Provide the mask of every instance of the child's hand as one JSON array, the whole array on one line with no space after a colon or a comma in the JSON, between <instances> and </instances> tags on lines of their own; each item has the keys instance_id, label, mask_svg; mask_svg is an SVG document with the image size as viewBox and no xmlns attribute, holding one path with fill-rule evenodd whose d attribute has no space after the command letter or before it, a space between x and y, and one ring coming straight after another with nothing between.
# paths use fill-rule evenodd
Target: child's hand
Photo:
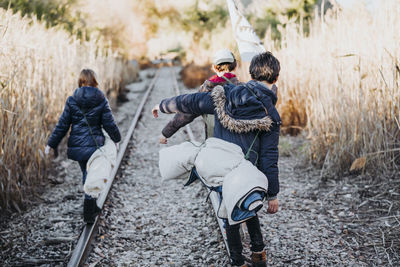
<instances>
[{"instance_id":1,"label":"child's hand","mask_svg":"<svg viewBox=\"0 0 400 267\"><path fill-rule=\"evenodd\" d=\"M152 108L152 113L154 117L154 118L158 118L159 105L155 105L153 109Z\"/></svg>"},{"instance_id":2,"label":"child's hand","mask_svg":"<svg viewBox=\"0 0 400 267\"><path fill-rule=\"evenodd\" d=\"M162 144L167 144L167 138L162 135L161 135L159 139L159 143Z\"/></svg>"},{"instance_id":3,"label":"child's hand","mask_svg":"<svg viewBox=\"0 0 400 267\"><path fill-rule=\"evenodd\" d=\"M278 203L278 199L273 199L275 200L269 200L268 203L268 207L267 212L271 214L273 214L277 212L278 210L279 205Z\"/></svg>"},{"instance_id":4,"label":"child's hand","mask_svg":"<svg viewBox=\"0 0 400 267\"><path fill-rule=\"evenodd\" d=\"M47 157L50 152L51 147L47 145L46 146L44 152Z\"/></svg>"},{"instance_id":5,"label":"child's hand","mask_svg":"<svg viewBox=\"0 0 400 267\"><path fill-rule=\"evenodd\" d=\"M50 153L51 148L52 149L50 146L46 145L44 152L47 157ZM54 154L54 158L57 158L58 156L58 151L57 149L53 149Z\"/></svg>"}]
</instances>

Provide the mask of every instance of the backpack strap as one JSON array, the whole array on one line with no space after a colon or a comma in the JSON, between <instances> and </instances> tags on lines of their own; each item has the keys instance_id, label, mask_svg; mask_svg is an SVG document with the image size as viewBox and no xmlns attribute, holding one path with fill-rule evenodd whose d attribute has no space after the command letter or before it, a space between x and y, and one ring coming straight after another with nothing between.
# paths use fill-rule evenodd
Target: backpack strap
<instances>
[{"instance_id":1,"label":"backpack strap","mask_svg":"<svg viewBox=\"0 0 400 267\"><path fill-rule=\"evenodd\" d=\"M79 106L78 104L77 106L79 110L80 110L83 115L86 122L89 128L90 134L94 141L96 145L96 148L99 149L100 149L100 146L98 144L96 139L95 138L89 123L86 116L86 113L84 112L83 111Z\"/></svg>"},{"instance_id":2,"label":"backpack strap","mask_svg":"<svg viewBox=\"0 0 400 267\"><path fill-rule=\"evenodd\" d=\"M267 109L259 98L254 92L247 84L243 84L257 100L259 100L262 105L264 108L266 114L268 117L268 113ZM254 139L251 144L251 145L246 153L245 157L246 161L249 157L252 150L252 148L257 138L261 131L262 130L258 130L258 131ZM258 159L258 153L254 151L257 155L257 158L255 164L256 165L257 165Z\"/></svg>"},{"instance_id":3,"label":"backpack strap","mask_svg":"<svg viewBox=\"0 0 400 267\"><path fill-rule=\"evenodd\" d=\"M87 119L86 115L81 109L82 114L83 112L84 118L85 120L88 125L90 133L90 134L92 137L96 145L97 149L100 149L100 146L98 144L96 139L95 138L89 123Z\"/></svg>"},{"instance_id":4,"label":"backpack strap","mask_svg":"<svg viewBox=\"0 0 400 267\"><path fill-rule=\"evenodd\" d=\"M256 153L257 154L257 158L255 164L256 165L257 165L258 157L258 153L252 150L253 147L255 142L259 135L261 131L262 130L258 130L256 135L247 151L245 155L245 159L248 160L250 156L250 152L252 151Z\"/></svg>"},{"instance_id":5,"label":"backpack strap","mask_svg":"<svg viewBox=\"0 0 400 267\"><path fill-rule=\"evenodd\" d=\"M224 79L229 83L234 85L234 84L231 80L227 78L223 75L221 76L220 77Z\"/></svg>"},{"instance_id":6,"label":"backpack strap","mask_svg":"<svg viewBox=\"0 0 400 267\"><path fill-rule=\"evenodd\" d=\"M265 107L263 103L250 87L251 86L246 85L248 84L243 84L250 92L255 98L256 96L256 98L262 105L263 106L266 113L266 115L268 115L268 111L266 107Z\"/></svg>"}]
</instances>

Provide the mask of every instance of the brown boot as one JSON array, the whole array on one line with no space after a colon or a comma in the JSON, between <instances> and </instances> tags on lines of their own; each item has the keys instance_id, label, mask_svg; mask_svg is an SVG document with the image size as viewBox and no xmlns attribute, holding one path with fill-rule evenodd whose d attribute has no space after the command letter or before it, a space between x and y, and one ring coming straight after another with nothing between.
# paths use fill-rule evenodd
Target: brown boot
<instances>
[{"instance_id":1,"label":"brown boot","mask_svg":"<svg viewBox=\"0 0 400 267\"><path fill-rule=\"evenodd\" d=\"M266 261L266 253L264 249L263 251L259 252L252 252L251 258L253 265L251 266L256 267L265 267L267 266Z\"/></svg>"}]
</instances>

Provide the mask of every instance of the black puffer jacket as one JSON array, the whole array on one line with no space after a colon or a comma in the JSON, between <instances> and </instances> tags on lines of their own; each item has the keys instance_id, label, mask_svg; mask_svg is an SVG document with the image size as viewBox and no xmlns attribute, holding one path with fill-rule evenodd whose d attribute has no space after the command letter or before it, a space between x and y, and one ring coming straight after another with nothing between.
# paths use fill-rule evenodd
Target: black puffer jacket
<instances>
[{"instance_id":1,"label":"black puffer jacket","mask_svg":"<svg viewBox=\"0 0 400 267\"><path fill-rule=\"evenodd\" d=\"M180 112L198 115L205 114L214 114L215 118L214 137L239 145L242 149L243 153L246 154L254 140L254 144L249 155L249 160L259 168L266 176L269 182L268 191L268 197L274 197L279 193L278 148L281 119L279 114L275 107L277 100L275 93L263 84L253 80L245 84L240 84L236 86L228 84L215 87L212 92L204 93L198 93L183 95L163 100L160 104L160 111L164 113L169 113Z\"/></svg>"},{"instance_id":2,"label":"black puffer jacket","mask_svg":"<svg viewBox=\"0 0 400 267\"><path fill-rule=\"evenodd\" d=\"M48 144L52 148L56 149L63 138L71 127L71 131L68 141L68 158L78 161L87 161L97 148L96 143L100 146L104 145L105 140L102 131L102 126L114 142L118 142L122 139L118 128L114 121L112 113L107 100L102 92L98 88L90 87L82 87L75 90L72 96L67 99L64 110L56 126L49 139ZM88 123L86 121L83 112L85 113ZM88 122L91 125L89 130ZM91 129L93 136L91 134L90 129Z\"/></svg>"}]
</instances>

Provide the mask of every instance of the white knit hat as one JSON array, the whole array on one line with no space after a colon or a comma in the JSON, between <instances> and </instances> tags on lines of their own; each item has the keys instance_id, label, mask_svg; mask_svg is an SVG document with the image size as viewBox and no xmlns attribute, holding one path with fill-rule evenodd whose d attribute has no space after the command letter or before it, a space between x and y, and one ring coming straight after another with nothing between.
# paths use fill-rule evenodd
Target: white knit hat
<instances>
[{"instance_id":1,"label":"white knit hat","mask_svg":"<svg viewBox=\"0 0 400 267\"><path fill-rule=\"evenodd\" d=\"M213 59L213 63L214 65L218 65L222 63L232 63L236 60L235 59L231 51L227 49L220 49L222 50L218 50L214 55Z\"/></svg>"}]
</instances>

